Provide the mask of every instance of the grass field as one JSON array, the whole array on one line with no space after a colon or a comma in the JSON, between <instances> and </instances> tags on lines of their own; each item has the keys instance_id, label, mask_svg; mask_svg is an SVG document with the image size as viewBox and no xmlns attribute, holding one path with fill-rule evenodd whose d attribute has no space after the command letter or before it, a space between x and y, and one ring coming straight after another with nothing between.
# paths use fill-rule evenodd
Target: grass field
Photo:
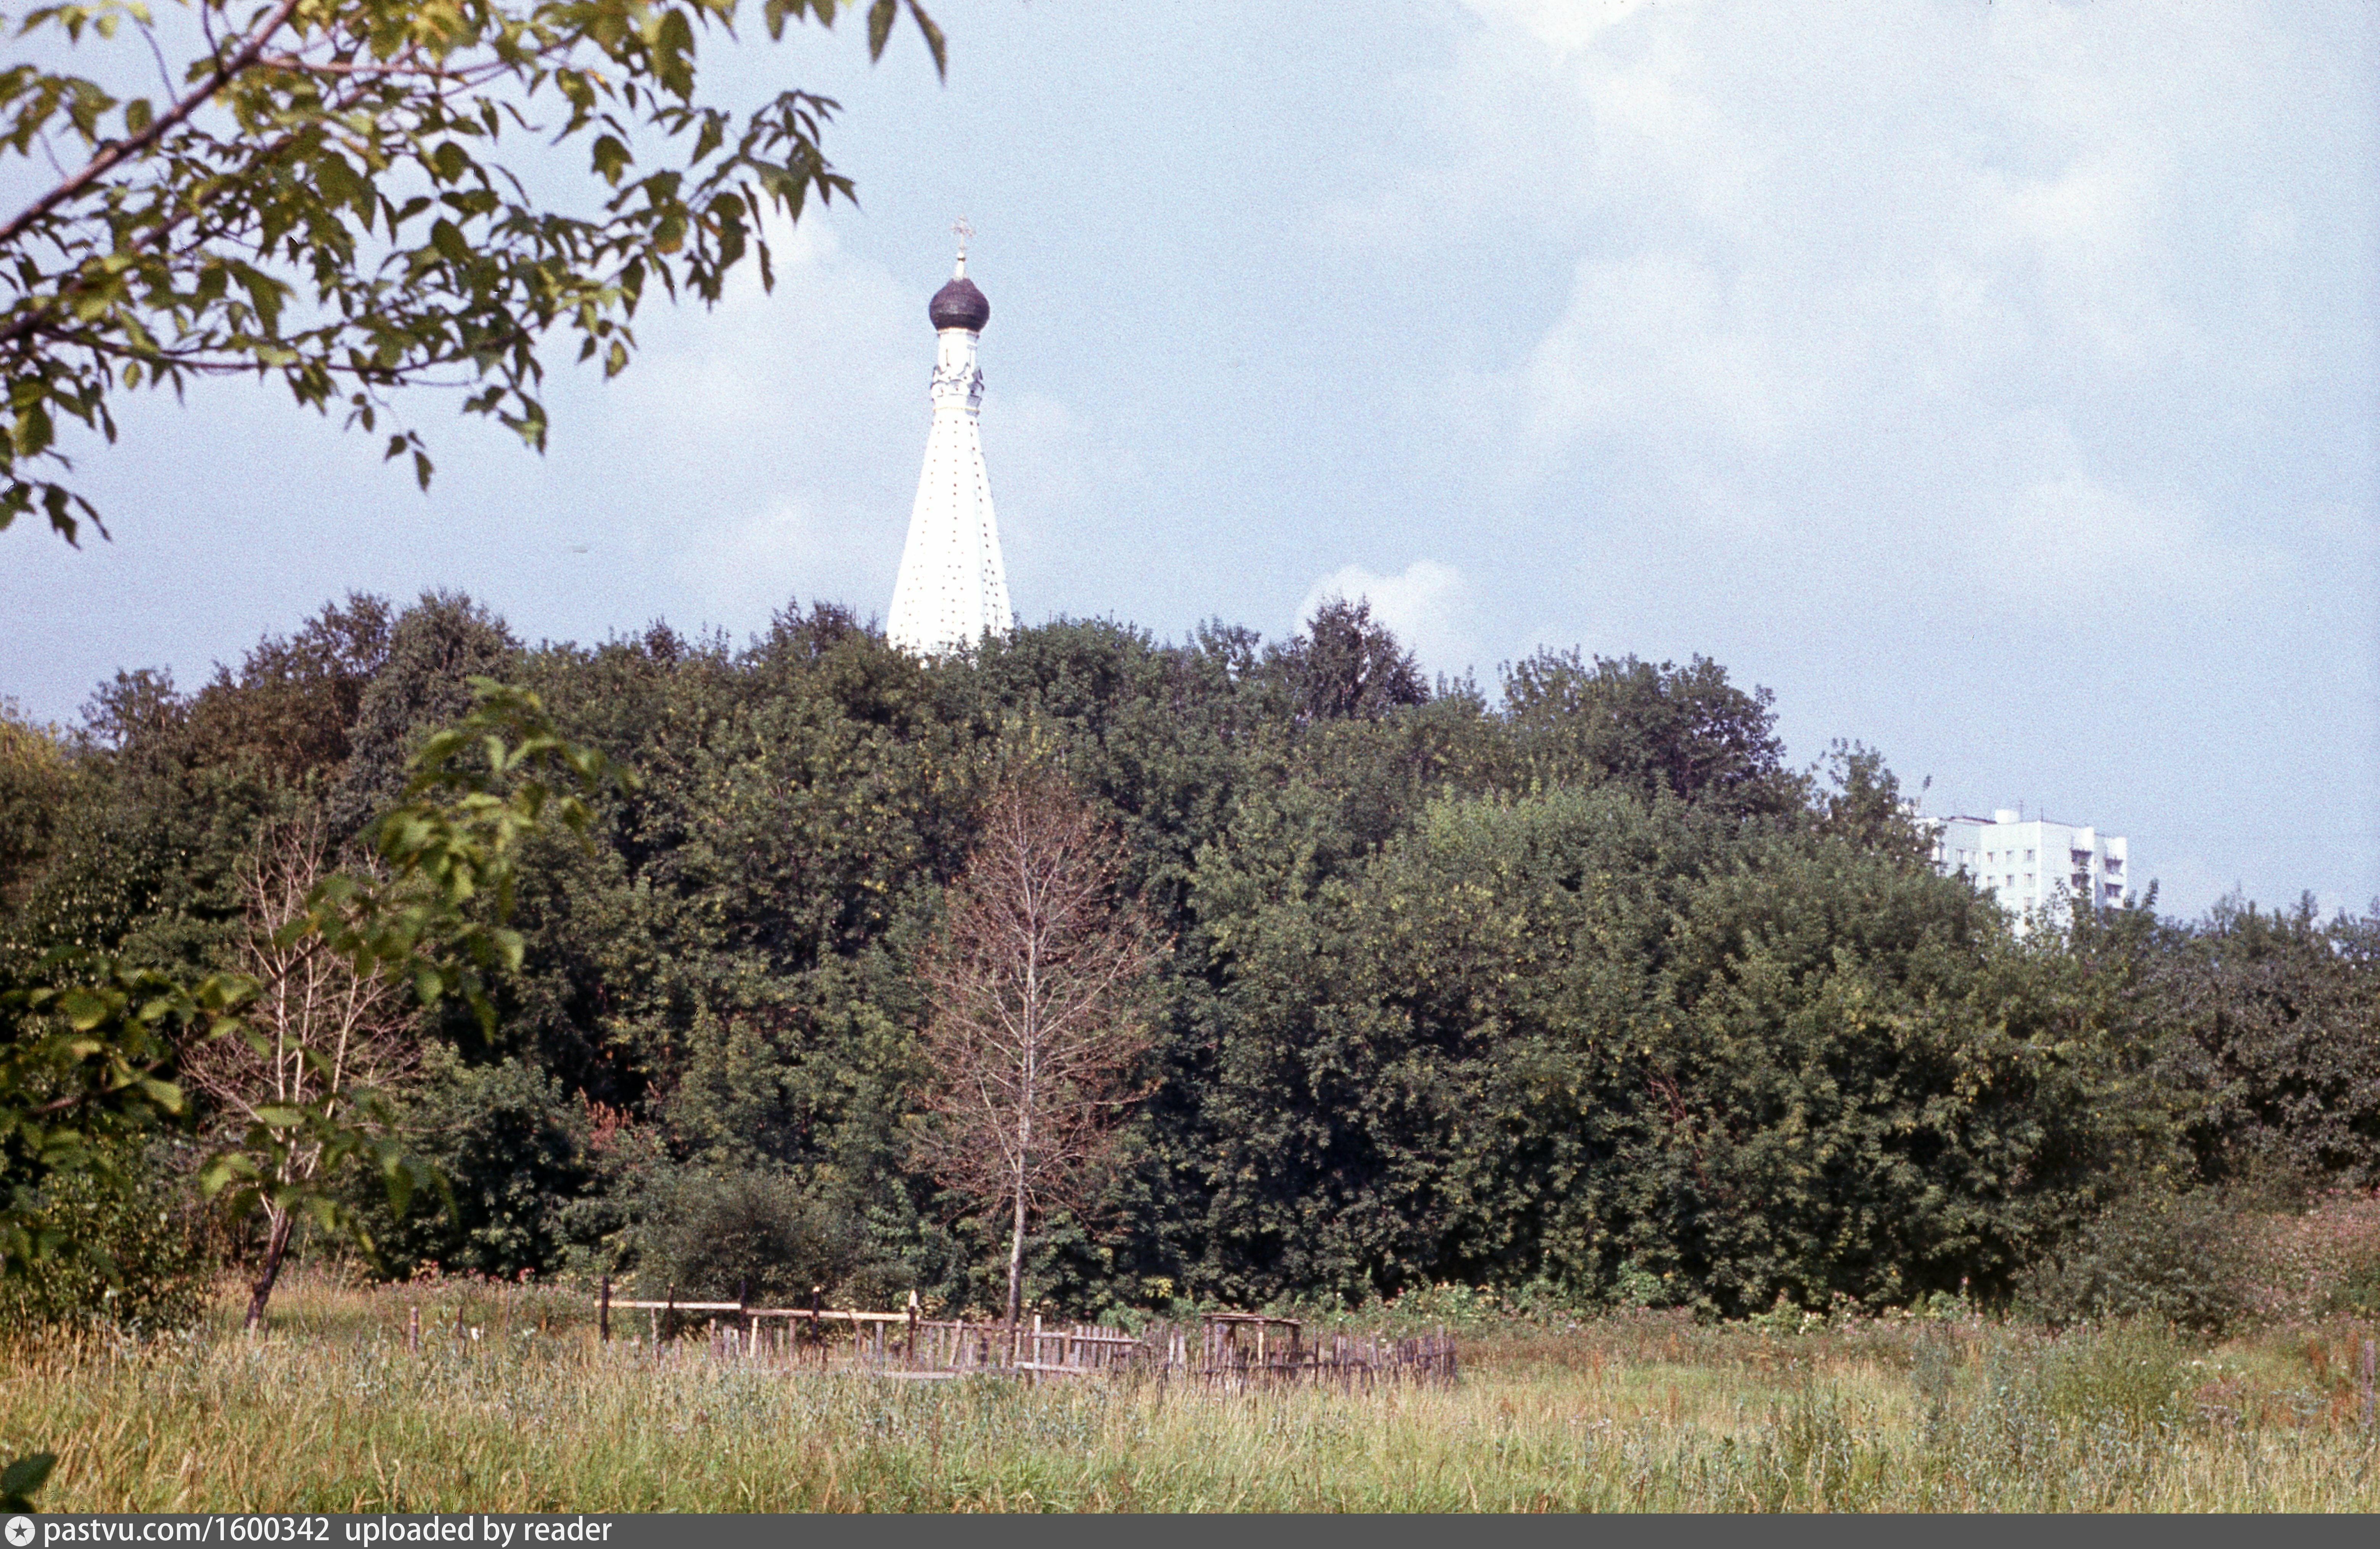
<instances>
[{"instance_id":1,"label":"grass field","mask_svg":"<svg viewBox=\"0 0 2380 1549\"><path fill-rule=\"evenodd\" d=\"M273 1332L251 1341L218 1319L193 1336L136 1347L88 1336L7 1347L0 1406L0 1458L51 1449L61 1460L41 1500L51 1510L2380 1510L2380 1456L2354 1373L2365 1325L2301 1327L2210 1348L2143 1328L2047 1337L1984 1323L1864 1322L1793 1333L1636 1315L1561 1324L1492 1323L1466 1333L1464 1379L1453 1389L1234 1397L1103 1384L902 1384L849 1372L758 1369L694 1354L659 1365L632 1345L597 1346L583 1299L537 1288L353 1288L303 1277L276 1299ZM406 1348L406 1312L422 1308L423 1349ZM480 1338L454 1336L457 1305Z\"/></svg>"}]
</instances>

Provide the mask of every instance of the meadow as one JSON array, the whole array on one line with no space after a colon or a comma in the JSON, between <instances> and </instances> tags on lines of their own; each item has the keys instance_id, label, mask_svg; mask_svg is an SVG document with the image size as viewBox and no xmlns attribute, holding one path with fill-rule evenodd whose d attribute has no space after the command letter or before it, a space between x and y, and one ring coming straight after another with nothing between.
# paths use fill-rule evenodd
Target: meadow
<instances>
[{"instance_id":1,"label":"meadow","mask_svg":"<svg viewBox=\"0 0 2380 1549\"><path fill-rule=\"evenodd\" d=\"M2369 1511L2380 1508L2380 1452L2357 1365L2371 1325L2344 1320L2206 1344L2143 1325L2048 1334L1971 1317L1706 1325L1659 1313L1568 1321L1477 1317L1464 1332L1464 1375L1454 1388L1216 1397L1173 1384L899 1383L855 1372L724 1363L688 1347L666 1360L626 1340L598 1344L583 1298L551 1289L455 1283L366 1288L309 1275L277 1299L269 1334L242 1336L225 1301L198 1331L139 1344L88 1334L16 1342L0 1378L0 1456L55 1450L60 1462L40 1503L50 1510L575 1511L997 1510L1865 1510ZM419 1307L422 1348L408 1349L405 1323Z\"/></svg>"}]
</instances>

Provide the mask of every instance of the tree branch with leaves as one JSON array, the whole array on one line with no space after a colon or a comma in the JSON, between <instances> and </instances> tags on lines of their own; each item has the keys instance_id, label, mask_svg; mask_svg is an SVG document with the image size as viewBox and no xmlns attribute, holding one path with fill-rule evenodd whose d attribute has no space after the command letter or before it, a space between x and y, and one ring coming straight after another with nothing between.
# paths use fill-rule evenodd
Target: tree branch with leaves
<instances>
[{"instance_id":1,"label":"tree branch with leaves","mask_svg":"<svg viewBox=\"0 0 2380 1549\"><path fill-rule=\"evenodd\" d=\"M615 374L633 355L635 311L651 287L716 301L728 274L748 256L773 285L762 219L853 191L821 148L835 102L795 89L742 113L704 97L697 40L735 35L742 0L275 0L244 13L229 0L189 0L200 37L176 76L165 64L168 35L143 0L69 0L20 12L16 32L82 49L106 44L161 76L162 96L120 94L91 78L20 62L0 70L0 156L49 165L57 176L0 225L0 528L37 508L69 543L97 515L57 443L62 419L115 439L115 395L224 372L278 376L299 403L375 433L401 386L438 384L465 388L464 411L496 417L540 450L546 437L540 343L557 329L578 336L577 358ZM534 169L503 140L582 146L601 187L594 209L577 211L530 191ZM879 57L905 11L943 68L944 38L917 0L868 0L868 48ZM854 0L762 0L759 18L773 40L792 18L831 26ZM395 428L386 447L427 486L432 465L419 432Z\"/></svg>"}]
</instances>

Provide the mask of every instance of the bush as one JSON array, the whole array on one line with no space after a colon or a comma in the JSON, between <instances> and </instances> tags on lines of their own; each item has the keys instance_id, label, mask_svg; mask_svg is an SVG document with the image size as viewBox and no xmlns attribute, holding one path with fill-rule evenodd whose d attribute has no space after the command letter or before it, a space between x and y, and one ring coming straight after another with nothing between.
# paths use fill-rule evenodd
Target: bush
<instances>
[{"instance_id":1,"label":"bush","mask_svg":"<svg viewBox=\"0 0 2380 1549\"><path fill-rule=\"evenodd\" d=\"M865 1235L850 1214L818 1199L790 1175L774 1171L665 1166L649 1174L639 1193L636 1224L627 1234L637 1255L638 1287L649 1296L672 1287L682 1299L728 1299L743 1296L757 1303L805 1304L815 1287L833 1304L880 1306L907 1287L897 1266L880 1262L868 1252Z\"/></svg>"},{"instance_id":2,"label":"bush","mask_svg":"<svg viewBox=\"0 0 2380 1549\"><path fill-rule=\"evenodd\" d=\"M2253 1273L2251 1281L2252 1307L2258 1320L2271 1323L2301 1323L2338 1315L2368 1316L2380 1310L2380 1198L2362 1191L2332 1191L2269 1199L2253 1207L2244 1235Z\"/></svg>"},{"instance_id":3,"label":"bush","mask_svg":"<svg viewBox=\"0 0 2380 1549\"><path fill-rule=\"evenodd\" d=\"M2142 1189L2116 1200L2084 1221L2058 1253L2030 1267L2020 1287L2020 1305L2054 1324L2128 1319L2148 1319L2201 1334L2220 1335L2242 1316L2251 1305L2248 1236L2241 1214L2216 1192Z\"/></svg>"},{"instance_id":4,"label":"bush","mask_svg":"<svg viewBox=\"0 0 2380 1549\"><path fill-rule=\"evenodd\" d=\"M424 1084L404 1106L401 1121L409 1147L444 1175L454 1193L455 1212L446 1214L435 1195L418 1196L405 1218L393 1215L377 1177L356 1178L353 1196L382 1250L384 1267L401 1275L432 1263L449 1273L471 1273L509 1279L527 1273L549 1274L560 1266L568 1241L567 1217L596 1177L588 1115L550 1076L512 1060L491 1066L468 1066L443 1048L432 1055Z\"/></svg>"},{"instance_id":5,"label":"bush","mask_svg":"<svg viewBox=\"0 0 2380 1549\"><path fill-rule=\"evenodd\" d=\"M2198 924L2174 929L2148 975L2155 1016L2168 1031L2158 1043L2155 1075L2172 1104L2202 1177L2231 1184L2275 1173L2318 1185L2380 1185L2380 1041L2372 1036L2380 1002L2380 911L2322 921L2310 894L2293 909L2262 910L2235 897L2224 900Z\"/></svg>"},{"instance_id":6,"label":"bush","mask_svg":"<svg viewBox=\"0 0 2380 1549\"><path fill-rule=\"evenodd\" d=\"M67 1247L29 1264L12 1262L0 1284L0 1327L27 1330L74 1324L96 1325L134 1335L177 1329L194 1323L205 1308L212 1263L205 1248L201 1216L188 1194L175 1185L166 1159L136 1153L115 1159L124 1182L112 1189L83 1170L53 1175L35 1195L49 1225L63 1233Z\"/></svg>"}]
</instances>

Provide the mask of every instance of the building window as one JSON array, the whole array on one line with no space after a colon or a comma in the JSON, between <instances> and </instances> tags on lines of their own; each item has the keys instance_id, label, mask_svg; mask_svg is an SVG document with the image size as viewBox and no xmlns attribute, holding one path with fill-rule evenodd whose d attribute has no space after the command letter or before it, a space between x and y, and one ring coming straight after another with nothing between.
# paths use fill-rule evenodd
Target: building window
<instances>
[{"instance_id":1,"label":"building window","mask_svg":"<svg viewBox=\"0 0 2380 1549\"><path fill-rule=\"evenodd\" d=\"M2035 851L2029 849L2025 851L2024 859L2027 863L2031 863L2034 861L2035 858Z\"/></svg>"}]
</instances>

